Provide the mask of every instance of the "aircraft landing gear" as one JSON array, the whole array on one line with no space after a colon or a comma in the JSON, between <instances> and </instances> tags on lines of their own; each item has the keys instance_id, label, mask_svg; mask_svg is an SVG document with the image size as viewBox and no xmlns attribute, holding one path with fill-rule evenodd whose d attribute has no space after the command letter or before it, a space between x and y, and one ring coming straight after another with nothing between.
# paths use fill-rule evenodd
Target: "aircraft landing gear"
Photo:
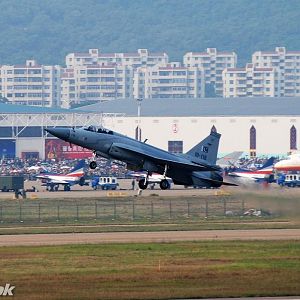
<instances>
[{"instance_id":1,"label":"aircraft landing gear","mask_svg":"<svg viewBox=\"0 0 300 300\"><path fill-rule=\"evenodd\" d=\"M139 180L138 184L140 189L145 190L143 189L147 189L149 181L149 177L150 173L151 172L147 171L147 174L145 178Z\"/></svg>"},{"instance_id":2,"label":"aircraft landing gear","mask_svg":"<svg viewBox=\"0 0 300 300\"><path fill-rule=\"evenodd\" d=\"M140 179L138 183L140 189L145 190L143 189L147 189L148 185L148 181L144 179Z\"/></svg>"},{"instance_id":3,"label":"aircraft landing gear","mask_svg":"<svg viewBox=\"0 0 300 300\"><path fill-rule=\"evenodd\" d=\"M161 180L160 184L160 188L163 190L165 190L170 188L170 184L169 182L166 178L166 174L168 169L168 165L165 165L164 172L163 174L164 178L165 179Z\"/></svg>"},{"instance_id":4,"label":"aircraft landing gear","mask_svg":"<svg viewBox=\"0 0 300 300\"><path fill-rule=\"evenodd\" d=\"M96 169L97 165L96 161L91 161L89 165L90 168L92 169Z\"/></svg>"},{"instance_id":5,"label":"aircraft landing gear","mask_svg":"<svg viewBox=\"0 0 300 300\"><path fill-rule=\"evenodd\" d=\"M64 185L64 191L70 191L71 189L70 190L70 185Z\"/></svg>"},{"instance_id":6,"label":"aircraft landing gear","mask_svg":"<svg viewBox=\"0 0 300 300\"><path fill-rule=\"evenodd\" d=\"M170 187L170 182L169 184L168 180L164 179L160 182L160 188L163 190L169 189Z\"/></svg>"},{"instance_id":7,"label":"aircraft landing gear","mask_svg":"<svg viewBox=\"0 0 300 300\"><path fill-rule=\"evenodd\" d=\"M96 159L97 156L96 151L93 151L93 161L91 161L89 165L90 169L96 169L97 166Z\"/></svg>"},{"instance_id":8,"label":"aircraft landing gear","mask_svg":"<svg viewBox=\"0 0 300 300\"><path fill-rule=\"evenodd\" d=\"M51 192L53 192L55 187L55 184L51 183L50 182L49 189L47 189Z\"/></svg>"}]
</instances>

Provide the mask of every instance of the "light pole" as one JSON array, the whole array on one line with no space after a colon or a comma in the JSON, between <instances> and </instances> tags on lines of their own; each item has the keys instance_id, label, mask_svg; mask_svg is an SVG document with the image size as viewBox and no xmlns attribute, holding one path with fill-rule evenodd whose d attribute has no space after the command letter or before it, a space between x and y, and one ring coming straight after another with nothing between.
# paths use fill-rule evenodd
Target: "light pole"
<instances>
[{"instance_id":1,"label":"light pole","mask_svg":"<svg viewBox=\"0 0 300 300\"><path fill-rule=\"evenodd\" d=\"M141 141L141 121L140 117L141 113L141 104L143 100L142 98L137 98L136 101L137 99L138 109L138 125L136 129L136 139L139 141Z\"/></svg>"}]
</instances>

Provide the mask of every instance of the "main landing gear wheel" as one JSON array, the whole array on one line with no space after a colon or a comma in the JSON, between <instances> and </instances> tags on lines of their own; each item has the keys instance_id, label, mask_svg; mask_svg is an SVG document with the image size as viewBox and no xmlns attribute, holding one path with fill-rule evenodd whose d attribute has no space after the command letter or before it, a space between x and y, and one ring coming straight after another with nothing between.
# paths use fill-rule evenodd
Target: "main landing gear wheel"
<instances>
[{"instance_id":1,"label":"main landing gear wheel","mask_svg":"<svg viewBox=\"0 0 300 300\"><path fill-rule=\"evenodd\" d=\"M92 169L96 169L97 165L98 164L94 161L91 161L89 165L90 168Z\"/></svg>"},{"instance_id":2,"label":"main landing gear wheel","mask_svg":"<svg viewBox=\"0 0 300 300\"><path fill-rule=\"evenodd\" d=\"M164 179L160 182L160 188L163 190L169 189L170 187L170 182L169 184L168 180Z\"/></svg>"},{"instance_id":3,"label":"main landing gear wheel","mask_svg":"<svg viewBox=\"0 0 300 300\"><path fill-rule=\"evenodd\" d=\"M65 185L64 187L64 191L70 191L71 189L69 185Z\"/></svg>"},{"instance_id":4,"label":"main landing gear wheel","mask_svg":"<svg viewBox=\"0 0 300 300\"><path fill-rule=\"evenodd\" d=\"M145 181L145 179L140 179L138 183L140 189L145 190L143 189L147 189L148 185L148 183L149 182Z\"/></svg>"}]
</instances>

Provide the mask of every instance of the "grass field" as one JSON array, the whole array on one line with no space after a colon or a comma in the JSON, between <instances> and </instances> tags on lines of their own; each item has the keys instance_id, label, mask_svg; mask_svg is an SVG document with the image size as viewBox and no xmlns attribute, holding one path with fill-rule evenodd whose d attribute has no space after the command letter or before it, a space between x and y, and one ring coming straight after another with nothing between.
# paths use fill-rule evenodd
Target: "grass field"
<instances>
[{"instance_id":1,"label":"grass field","mask_svg":"<svg viewBox=\"0 0 300 300\"><path fill-rule=\"evenodd\" d=\"M300 241L270 241L266 242L252 241L247 242L235 241L213 241L209 242L189 242L154 244L114 244L26 247L0 247L1 262L0 285L7 283L15 286L15 299L157 299L208 297L273 296L300 295ZM0 200L0 234L83 232L142 231L224 229L300 228L300 194L297 190L253 191L239 189L226 196L201 195L184 197L164 197L152 196L138 198L132 197L119 199L93 198L65 199L28 199L24 201ZM256 208L268 211L272 215L264 217L243 217L242 212L250 208ZM233 211L232 215L226 215L226 211Z\"/></svg>"},{"instance_id":2,"label":"grass field","mask_svg":"<svg viewBox=\"0 0 300 300\"><path fill-rule=\"evenodd\" d=\"M196 242L153 244L76 245L69 246L27 247L0 247L1 265L0 282L15 285L15 298L21 299L159 299L201 297L230 297L259 295L263 296L300 295L300 241L236 242L213 241L215 242Z\"/></svg>"},{"instance_id":3,"label":"grass field","mask_svg":"<svg viewBox=\"0 0 300 300\"><path fill-rule=\"evenodd\" d=\"M206 217L223 216L228 209L236 215L241 215L243 208L243 201L229 198L213 196L204 196L200 197L146 197L138 198L134 197L118 198L89 198L67 199L62 198L37 200L28 199L24 200L0 200L0 220L1 224L16 224L21 223L28 224L47 223L64 224L72 222L83 223L94 223L95 220L102 223L106 223L114 221L120 222L133 221L153 222L169 219L197 219Z\"/></svg>"},{"instance_id":4,"label":"grass field","mask_svg":"<svg viewBox=\"0 0 300 300\"><path fill-rule=\"evenodd\" d=\"M244 190L239 188L232 191L229 195L217 196L213 194L200 194L196 196L161 197L156 196L138 197L112 198L65 198L52 199L0 200L0 234L45 233L92 232L133 231L185 230L214 229L257 229L280 228L300 228L300 193L298 189L282 190ZM262 209L271 213L269 217L243 217L243 212L250 208Z\"/></svg>"}]
</instances>

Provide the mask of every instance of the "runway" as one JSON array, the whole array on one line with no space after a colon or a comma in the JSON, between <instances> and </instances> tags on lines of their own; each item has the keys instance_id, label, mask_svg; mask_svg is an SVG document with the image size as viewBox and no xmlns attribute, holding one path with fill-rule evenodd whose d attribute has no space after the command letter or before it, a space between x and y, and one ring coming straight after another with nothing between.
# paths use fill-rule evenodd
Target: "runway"
<instances>
[{"instance_id":1,"label":"runway","mask_svg":"<svg viewBox=\"0 0 300 300\"><path fill-rule=\"evenodd\" d=\"M171 231L149 232L127 232L93 233L50 234L34 234L12 235L0 235L0 246L29 246L52 245L81 244L123 243L159 243L166 242L189 241L222 240L300 240L300 229L258 229L256 230L214 230L192 231Z\"/></svg>"},{"instance_id":2,"label":"runway","mask_svg":"<svg viewBox=\"0 0 300 300\"><path fill-rule=\"evenodd\" d=\"M267 188L261 185L251 183L247 186L242 185L237 187L223 187L220 189L204 189L184 188L183 186L173 185L170 190L161 190L157 185L154 190L150 189L143 190L140 195L139 190L131 190L131 179L119 179L119 188L115 191L110 191L94 190L89 186L81 186L77 185L73 186L70 192L65 192L61 190L54 192L47 191L45 186L42 186L40 181L25 181L25 189L29 189L33 186L37 188L38 192L27 192L27 198L32 198L41 200L44 199L66 199L97 198L111 197L111 194L116 194L121 193L125 197L133 197L137 196L144 197L148 197L154 194L161 197L173 197L188 196L192 197L203 196L228 194L241 193L250 193L255 195L259 194L279 196L280 195L295 197L299 197L300 193L300 189L294 189L288 188L282 189L278 184L270 184ZM11 192L5 193L0 193L0 200L12 200L15 194Z\"/></svg>"}]
</instances>

